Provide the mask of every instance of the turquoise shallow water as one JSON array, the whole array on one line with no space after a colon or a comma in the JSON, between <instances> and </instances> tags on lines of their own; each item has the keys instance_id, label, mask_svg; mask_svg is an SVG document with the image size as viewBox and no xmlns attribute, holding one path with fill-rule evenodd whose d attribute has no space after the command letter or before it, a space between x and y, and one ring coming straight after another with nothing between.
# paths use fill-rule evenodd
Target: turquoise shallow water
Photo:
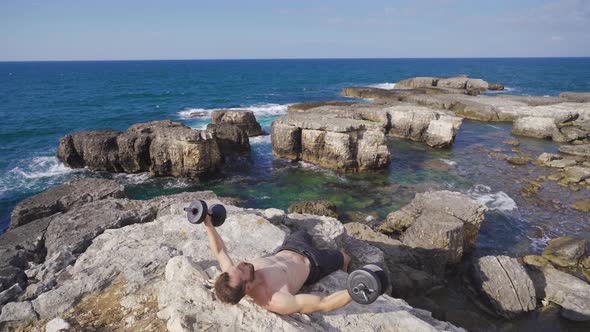
<instances>
[{"instance_id":1,"label":"turquoise shallow water","mask_svg":"<svg viewBox=\"0 0 590 332\"><path fill-rule=\"evenodd\" d=\"M20 200L69 180L81 177L112 177L124 184L132 198L149 198L163 194L199 190L214 190L217 194L242 198L244 206L261 208L276 207L285 209L294 201L304 199L328 199L336 203L344 221L374 219L381 220L390 212L409 202L416 192L432 189L459 190L487 203L491 210L482 228L478 249L478 254L495 253L517 254L540 250L548 238L563 234L589 237L590 229L584 216L569 209L556 210L520 195L524 179L532 179L540 174L532 167L513 168L504 162L488 158L489 149L501 148L510 152L502 142L510 137L510 125L465 121L451 150L433 150L419 143L391 139L388 143L394 159L389 169L379 172L351 175L340 175L303 163L293 163L272 157L269 136L252 139L252 156L228 165L219 177L202 182L170 178L150 179L147 174L115 175L67 169L54 157L60 136L79 130L112 128L120 131L137 122L167 119L182 122L199 129L209 122L207 115L214 108L246 108L252 110L268 132L272 119L286 113L288 104L302 101L344 99L339 93L342 88L353 86L380 86L413 76L447 76L465 73L493 82L504 83L512 94L535 95L556 95L562 91L590 91L590 59L563 59L406 59L175 61L64 62L0 63L0 204L0 230L8 226L10 211ZM550 142L523 139L522 150L535 156L544 151L555 151L557 146ZM543 195L558 198L566 205L579 197L549 183Z\"/></svg>"}]
</instances>

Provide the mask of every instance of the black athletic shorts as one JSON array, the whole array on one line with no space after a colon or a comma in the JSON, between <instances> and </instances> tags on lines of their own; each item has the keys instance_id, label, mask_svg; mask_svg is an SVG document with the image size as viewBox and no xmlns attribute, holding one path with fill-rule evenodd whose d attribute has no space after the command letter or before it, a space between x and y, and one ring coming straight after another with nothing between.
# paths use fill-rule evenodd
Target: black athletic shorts
<instances>
[{"instance_id":1,"label":"black athletic shorts","mask_svg":"<svg viewBox=\"0 0 590 332\"><path fill-rule=\"evenodd\" d=\"M282 246L278 248L276 252L284 250L289 250L305 256L310 260L310 273L305 283L305 285L313 284L336 270L341 269L344 263L344 256L340 251L327 249L322 250L315 247L312 242L312 237L304 230L297 230L286 237Z\"/></svg>"}]
</instances>

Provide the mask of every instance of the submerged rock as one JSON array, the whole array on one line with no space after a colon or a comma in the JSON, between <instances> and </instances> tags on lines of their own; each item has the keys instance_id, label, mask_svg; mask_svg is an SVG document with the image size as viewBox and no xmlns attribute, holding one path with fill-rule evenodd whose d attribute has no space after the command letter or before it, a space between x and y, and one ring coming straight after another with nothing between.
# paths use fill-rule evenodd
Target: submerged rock
<instances>
[{"instance_id":1,"label":"submerged rock","mask_svg":"<svg viewBox=\"0 0 590 332\"><path fill-rule=\"evenodd\" d=\"M244 110L217 110L212 112L211 116L212 118L212 124L216 125L225 124L229 124L234 125L238 127L244 131L249 137L262 135L264 134L252 111Z\"/></svg>"},{"instance_id":2,"label":"submerged rock","mask_svg":"<svg viewBox=\"0 0 590 332\"><path fill-rule=\"evenodd\" d=\"M290 213L311 214L315 215L332 217L337 218L338 216L336 209L336 205L329 201L325 200L318 200L316 201L301 201L292 203L289 207L287 211Z\"/></svg>"},{"instance_id":3,"label":"submerged rock","mask_svg":"<svg viewBox=\"0 0 590 332\"><path fill-rule=\"evenodd\" d=\"M126 132L104 131L83 131L61 137L57 153L58 158L67 166L74 168L88 167L93 170L103 171L136 173L149 171L153 176L168 176L197 177L217 171L221 167L222 157L216 140L210 132L192 129L180 123L165 120L132 125Z\"/></svg>"},{"instance_id":4,"label":"submerged rock","mask_svg":"<svg viewBox=\"0 0 590 332\"><path fill-rule=\"evenodd\" d=\"M82 205L93 201L102 200L108 198L122 198L127 197L123 187L113 180L99 179L92 179L88 178L71 182L30 197L18 203L11 213L11 221L9 229L13 229L34 220L49 216L59 212L65 212L74 207Z\"/></svg>"},{"instance_id":5,"label":"submerged rock","mask_svg":"<svg viewBox=\"0 0 590 332\"><path fill-rule=\"evenodd\" d=\"M536 308L536 295L533 283L525 270L516 259L505 256L487 256L478 259L474 264L473 280L478 290L486 299L489 306L499 315L506 318L512 318L519 314L531 311Z\"/></svg>"}]
</instances>

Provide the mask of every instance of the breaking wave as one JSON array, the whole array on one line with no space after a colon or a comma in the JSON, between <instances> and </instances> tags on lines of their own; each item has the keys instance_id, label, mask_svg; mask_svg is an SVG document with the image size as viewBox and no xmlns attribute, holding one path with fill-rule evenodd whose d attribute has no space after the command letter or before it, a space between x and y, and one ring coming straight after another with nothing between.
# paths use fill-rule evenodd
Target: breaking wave
<instances>
[{"instance_id":1,"label":"breaking wave","mask_svg":"<svg viewBox=\"0 0 590 332\"><path fill-rule=\"evenodd\" d=\"M378 88L382 89L389 90L395 89L396 84L395 83L391 83L385 82L387 83L382 83L371 85L368 87Z\"/></svg>"},{"instance_id":2,"label":"breaking wave","mask_svg":"<svg viewBox=\"0 0 590 332\"><path fill-rule=\"evenodd\" d=\"M479 184L468 190L467 195L480 202L486 205L489 209L504 212L508 212L516 210L518 208L516 202L509 196L505 192L501 191L493 193L490 187L483 185Z\"/></svg>"},{"instance_id":3,"label":"breaking wave","mask_svg":"<svg viewBox=\"0 0 590 332\"><path fill-rule=\"evenodd\" d=\"M199 119L210 118L213 111L222 109L237 110L249 110L253 112L255 116L262 117L286 114L287 113L289 104L259 104L247 107L227 108L205 109L201 108L187 108L184 110L177 113L181 119Z\"/></svg>"}]
</instances>

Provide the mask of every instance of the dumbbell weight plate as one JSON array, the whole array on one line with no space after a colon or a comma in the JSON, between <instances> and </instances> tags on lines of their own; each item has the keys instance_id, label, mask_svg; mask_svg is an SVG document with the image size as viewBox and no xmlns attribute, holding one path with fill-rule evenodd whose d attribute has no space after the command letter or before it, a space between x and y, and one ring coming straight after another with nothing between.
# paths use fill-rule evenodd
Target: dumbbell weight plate
<instances>
[{"instance_id":1,"label":"dumbbell weight plate","mask_svg":"<svg viewBox=\"0 0 590 332\"><path fill-rule=\"evenodd\" d=\"M389 278L383 268L375 264L368 264L363 266L363 269L367 269L370 270L376 274L379 279L381 283L382 288L381 289L380 295L384 294L385 292L389 287Z\"/></svg>"},{"instance_id":2,"label":"dumbbell weight plate","mask_svg":"<svg viewBox=\"0 0 590 332\"><path fill-rule=\"evenodd\" d=\"M368 304L372 303L381 295L383 290L380 279L372 270L361 268L350 273L347 282L347 289L349 294L355 302L362 304Z\"/></svg>"},{"instance_id":3,"label":"dumbbell weight plate","mask_svg":"<svg viewBox=\"0 0 590 332\"><path fill-rule=\"evenodd\" d=\"M225 221L227 214L226 210L224 206L220 204L215 204L210 208L211 210L212 223L214 227L218 227L222 225Z\"/></svg>"},{"instance_id":4,"label":"dumbbell weight plate","mask_svg":"<svg viewBox=\"0 0 590 332\"><path fill-rule=\"evenodd\" d=\"M195 224L199 224L203 222L207 214L207 205L204 201L200 200L196 200L191 203L188 208L184 208L185 211L187 211L187 218L189 222Z\"/></svg>"}]
</instances>

